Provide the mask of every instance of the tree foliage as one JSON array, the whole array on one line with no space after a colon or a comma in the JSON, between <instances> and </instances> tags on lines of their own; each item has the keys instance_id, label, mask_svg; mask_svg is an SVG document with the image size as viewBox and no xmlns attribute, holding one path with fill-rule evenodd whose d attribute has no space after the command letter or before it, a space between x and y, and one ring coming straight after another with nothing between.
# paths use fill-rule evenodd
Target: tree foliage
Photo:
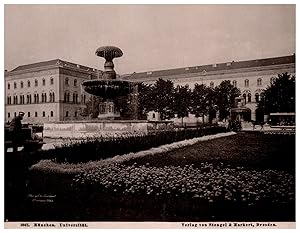
<instances>
[{"instance_id":1,"label":"tree foliage","mask_svg":"<svg viewBox=\"0 0 300 233\"><path fill-rule=\"evenodd\" d=\"M191 113L195 114L196 117L203 117L208 114L210 108L212 108L214 104L213 94L213 90L209 87L203 84L199 85L200 84L195 84L195 86L191 96Z\"/></svg>"},{"instance_id":2,"label":"tree foliage","mask_svg":"<svg viewBox=\"0 0 300 233\"><path fill-rule=\"evenodd\" d=\"M99 105L103 100L102 98L97 96L92 96L92 94L86 103L86 107L82 110L81 116L85 118L87 118L94 119L98 117L99 111Z\"/></svg>"},{"instance_id":3,"label":"tree foliage","mask_svg":"<svg viewBox=\"0 0 300 233\"><path fill-rule=\"evenodd\" d=\"M262 96L263 96L262 100L259 104L259 107L263 107L265 114L279 112L295 112L295 76L291 76L290 74L286 73L281 73L283 74L278 74L278 77L272 82L270 86L266 87L268 88L262 92Z\"/></svg>"},{"instance_id":4,"label":"tree foliage","mask_svg":"<svg viewBox=\"0 0 300 233\"><path fill-rule=\"evenodd\" d=\"M173 110L176 115L177 113L177 117L182 119L183 121L183 118L188 116L191 109L191 90L187 85L185 86L179 86L179 85L175 88L174 95L174 99Z\"/></svg>"},{"instance_id":5,"label":"tree foliage","mask_svg":"<svg viewBox=\"0 0 300 233\"><path fill-rule=\"evenodd\" d=\"M138 97L137 95L138 103L138 118L141 119L146 119L147 117L147 113L154 110L155 109L154 105L153 96L153 85L141 83L139 83L138 86Z\"/></svg>"},{"instance_id":6,"label":"tree foliage","mask_svg":"<svg viewBox=\"0 0 300 233\"><path fill-rule=\"evenodd\" d=\"M233 86L229 80L224 80L217 86L216 87L214 91L215 93L215 97L216 105L219 111L219 117L221 120L229 116L229 112L232 107L234 107L234 102L236 97L240 96L240 94L241 94L239 89Z\"/></svg>"},{"instance_id":7,"label":"tree foliage","mask_svg":"<svg viewBox=\"0 0 300 233\"><path fill-rule=\"evenodd\" d=\"M174 85L172 81L168 80L158 79L153 86L153 97L152 95L153 103L153 110L159 113L162 120L174 118Z\"/></svg>"},{"instance_id":8,"label":"tree foliage","mask_svg":"<svg viewBox=\"0 0 300 233\"><path fill-rule=\"evenodd\" d=\"M235 97L240 96L240 91L231 84L229 80L224 81L218 86L212 88L202 84L195 84L195 88L192 90L187 86L177 86L175 89L173 81L167 80L159 79L153 84L138 83L138 89L137 96L133 93L128 96L120 97L115 100L115 106L120 112L122 119L136 119L138 114L138 119L146 119L148 112L153 111L158 112L162 120L174 118L175 114L182 119L190 113L195 114L196 117L203 117L208 114L211 120L216 117L216 110L219 110L221 119L226 118L229 114L229 110L233 107ZM97 117L99 113L98 108L101 98L93 96L88 102L84 114L93 118Z\"/></svg>"}]
</instances>

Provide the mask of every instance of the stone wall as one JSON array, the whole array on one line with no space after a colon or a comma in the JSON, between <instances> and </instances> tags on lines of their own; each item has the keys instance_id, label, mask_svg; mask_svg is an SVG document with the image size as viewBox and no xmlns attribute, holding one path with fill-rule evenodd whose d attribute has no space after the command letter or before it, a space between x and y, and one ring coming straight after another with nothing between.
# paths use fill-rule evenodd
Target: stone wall
<instances>
[{"instance_id":1,"label":"stone wall","mask_svg":"<svg viewBox=\"0 0 300 233\"><path fill-rule=\"evenodd\" d=\"M82 138L86 137L109 136L113 136L125 134L143 133L148 134L148 121L119 121L115 120L113 121L103 121L87 122L83 121L77 122L70 122L44 123L44 137L55 138Z\"/></svg>"}]
</instances>

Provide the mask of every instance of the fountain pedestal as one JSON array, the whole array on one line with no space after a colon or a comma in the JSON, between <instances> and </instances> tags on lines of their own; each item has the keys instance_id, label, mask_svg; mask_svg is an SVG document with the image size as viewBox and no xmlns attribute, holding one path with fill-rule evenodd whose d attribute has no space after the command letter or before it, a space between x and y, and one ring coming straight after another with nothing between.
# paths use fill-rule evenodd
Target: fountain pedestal
<instances>
[{"instance_id":1,"label":"fountain pedestal","mask_svg":"<svg viewBox=\"0 0 300 233\"><path fill-rule=\"evenodd\" d=\"M106 101L99 104L99 112L98 119L114 119L120 117L120 113L119 112L115 110L115 106L113 101Z\"/></svg>"}]
</instances>

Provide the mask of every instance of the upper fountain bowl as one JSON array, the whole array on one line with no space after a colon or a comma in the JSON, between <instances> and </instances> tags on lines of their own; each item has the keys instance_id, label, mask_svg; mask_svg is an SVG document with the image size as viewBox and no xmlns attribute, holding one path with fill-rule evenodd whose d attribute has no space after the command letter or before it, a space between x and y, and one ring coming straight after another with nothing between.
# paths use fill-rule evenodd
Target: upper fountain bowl
<instances>
[{"instance_id":1,"label":"upper fountain bowl","mask_svg":"<svg viewBox=\"0 0 300 233\"><path fill-rule=\"evenodd\" d=\"M113 46L101 46L103 47L99 47L96 51L95 54L98 56L103 57L107 59L111 59L119 57L121 57L123 54L122 50L120 48Z\"/></svg>"}]
</instances>

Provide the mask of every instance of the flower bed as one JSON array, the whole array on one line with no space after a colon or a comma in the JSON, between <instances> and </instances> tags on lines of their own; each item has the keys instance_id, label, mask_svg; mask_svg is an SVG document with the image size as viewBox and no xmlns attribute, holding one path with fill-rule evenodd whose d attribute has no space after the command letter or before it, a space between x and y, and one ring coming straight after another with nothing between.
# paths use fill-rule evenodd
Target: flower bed
<instances>
[{"instance_id":1,"label":"flower bed","mask_svg":"<svg viewBox=\"0 0 300 233\"><path fill-rule=\"evenodd\" d=\"M246 170L241 167L235 168L231 168L225 167L222 163L217 166L206 162L194 169L193 165L179 166L167 166L159 168L148 166L135 166L137 165L128 166L116 163L114 164L106 164L77 175L74 179L74 186L80 190L87 190L90 188L97 192L96 190L106 193L121 193L124 195L128 195L132 194L136 195L149 196L179 197L199 199L210 203L217 202L240 202L250 206L260 202L284 203L295 201L295 194L294 190L295 182L293 176L283 171L269 170L258 171L252 170Z\"/></svg>"},{"instance_id":2,"label":"flower bed","mask_svg":"<svg viewBox=\"0 0 300 233\"><path fill-rule=\"evenodd\" d=\"M55 202L49 206L33 204L34 212L32 219L60 221L73 221L77 219L84 221L248 221L295 221L295 176L292 168L294 153L294 137L288 136L258 135L239 133L229 137L224 137L199 143L171 151L164 150L173 144L162 146L162 150L150 150L146 153L137 153L111 158L105 160L74 164L56 163L50 160L45 160L33 166L30 173L30 193L37 194L44 193L56 195ZM184 145L197 139L174 143L173 145ZM155 151L166 152L152 155ZM201 140L218 136L212 135ZM48 214L40 216L40 212Z\"/></svg>"},{"instance_id":3,"label":"flower bed","mask_svg":"<svg viewBox=\"0 0 300 233\"><path fill-rule=\"evenodd\" d=\"M46 173L59 173L76 174L80 172L86 171L90 171L91 169L99 167L103 164L114 163L118 162L119 163L146 156L164 153L169 151L198 143L198 142L210 140L222 137L229 136L237 134L233 132L228 132L226 133L221 133L213 135L209 135L197 138L190 139L161 146L156 148L152 148L148 150L135 153L131 153L122 155L118 155L114 157L103 160L96 161L92 161L85 163L69 164L71 163L57 163L53 161L49 160L42 160L36 164L31 167L31 170L38 170L43 171Z\"/></svg>"}]
</instances>

